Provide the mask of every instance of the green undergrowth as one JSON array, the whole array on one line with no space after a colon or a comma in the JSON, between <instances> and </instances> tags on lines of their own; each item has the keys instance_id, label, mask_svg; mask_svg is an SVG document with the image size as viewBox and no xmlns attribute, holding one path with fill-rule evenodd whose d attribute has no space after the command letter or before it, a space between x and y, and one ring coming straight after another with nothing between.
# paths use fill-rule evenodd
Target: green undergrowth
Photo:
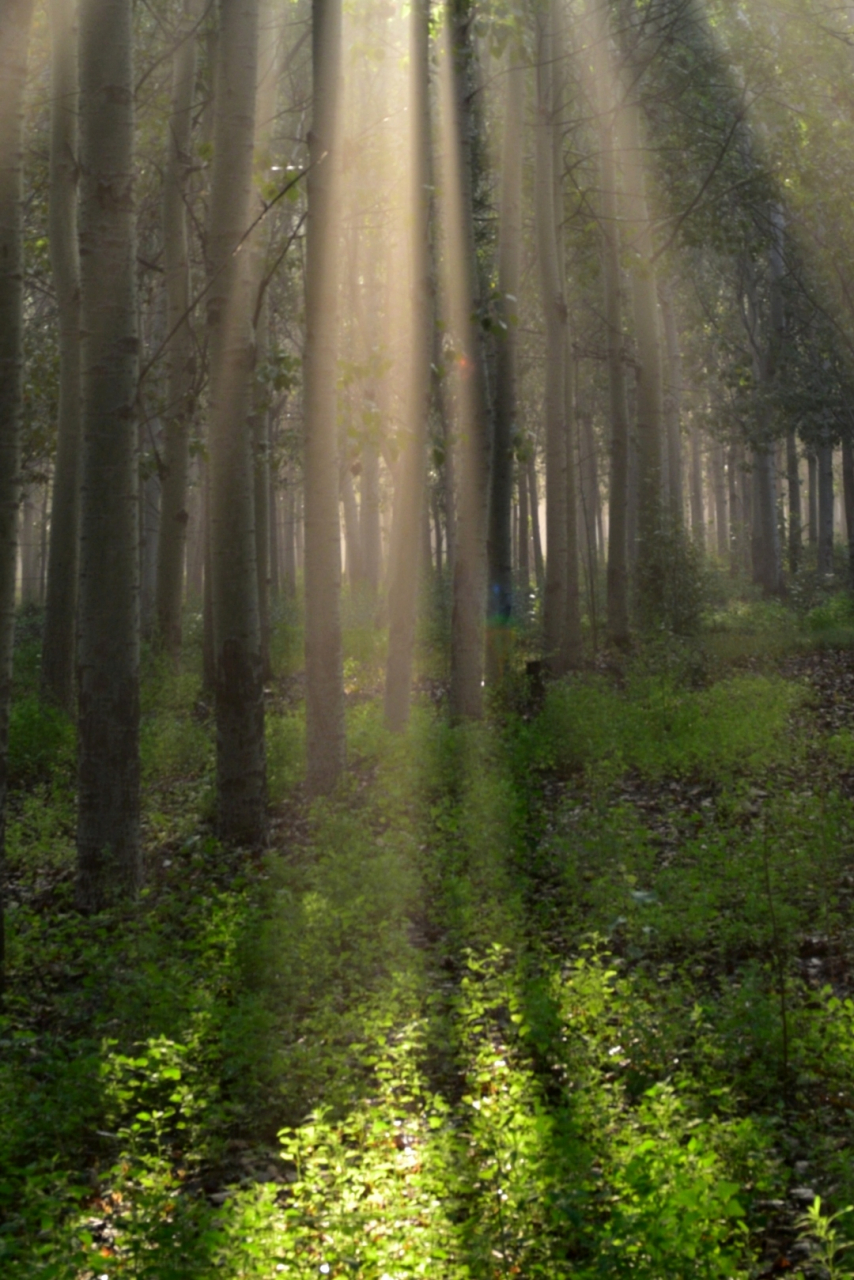
<instances>
[{"instance_id":1,"label":"green undergrowth","mask_svg":"<svg viewBox=\"0 0 854 1280\"><path fill-rule=\"evenodd\" d=\"M31 757L55 762L17 777L10 816L9 989L0 1027L0 1274L16 1279L282 1277L471 1280L504 1277L754 1278L775 1209L806 1175L836 1209L854 1193L846 1155L854 1124L854 1007L839 982L848 932L854 813L837 780L851 755L844 731L837 734L819 783L809 776L802 687L769 674L738 674L699 688L680 671L638 661L621 689L601 678L578 678L550 689L540 716L452 729L427 705L417 705L406 736L387 735L376 699L355 699L348 711L349 770L335 795L306 809L299 798L304 733L301 707L271 687L268 743L276 845L262 857L223 849L204 824L212 798L212 717L198 680L150 663L142 702L148 884L139 902L83 919L72 910L72 740L47 727ZM363 674L375 669L377 649L355 634L347 652ZM846 1230L820 1207L807 1235Z\"/></svg>"}]
</instances>

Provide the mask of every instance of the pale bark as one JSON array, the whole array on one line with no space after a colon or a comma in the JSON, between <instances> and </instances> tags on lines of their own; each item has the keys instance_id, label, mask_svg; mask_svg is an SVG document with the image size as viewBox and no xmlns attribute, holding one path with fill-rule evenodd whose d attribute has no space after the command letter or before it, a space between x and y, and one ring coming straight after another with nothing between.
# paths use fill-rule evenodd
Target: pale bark
<instances>
[{"instance_id":1,"label":"pale bark","mask_svg":"<svg viewBox=\"0 0 854 1280\"><path fill-rule=\"evenodd\" d=\"M254 845L263 842L266 826L266 800L263 681L253 500L254 471L249 426L252 398L251 374L255 358L252 327L253 287L250 256L236 251L250 219L257 60L258 0L222 0L219 46L210 223L211 286L207 296L207 320L210 338L210 508L211 572L217 737L217 814L220 833L228 840Z\"/></svg>"},{"instance_id":2,"label":"pale bark","mask_svg":"<svg viewBox=\"0 0 854 1280\"><path fill-rule=\"evenodd\" d=\"M518 558L519 586L525 612L528 608L530 588L530 559L529 548L531 532L530 525L526 463L521 458L517 464L516 473L518 500Z\"/></svg>"},{"instance_id":3,"label":"pale bark","mask_svg":"<svg viewBox=\"0 0 854 1280\"><path fill-rule=\"evenodd\" d=\"M10 706L14 628L16 545L20 475L20 437L23 403L23 308L22 177L23 145L22 124L29 30L32 8L31 0L10 0L0 8L0 990L2 994L5 955L3 901L5 878L5 827L9 710Z\"/></svg>"},{"instance_id":4,"label":"pale bark","mask_svg":"<svg viewBox=\"0 0 854 1280\"><path fill-rule=\"evenodd\" d=\"M548 0L537 16L537 85L535 214L537 251L546 340L545 359L546 544L545 585L543 607L545 659L554 675L561 675L566 668L567 568L567 520L566 394L567 310L559 264L554 197L555 185L554 162L554 72L555 52L553 0Z\"/></svg>"},{"instance_id":5,"label":"pale bark","mask_svg":"<svg viewBox=\"0 0 854 1280\"><path fill-rule=\"evenodd\" d=\"M98 909L115 890L135 891L142 877L139 819L139 609L138 486L136 406L138 351L134 208L132 12L131 0L80 0L80 231L83 437L80 533L80 581L78 643L78 750L77 903L85 909Z\"/></svg>"},{"instance_id":6,"label":"pale bark","mask_svg":"<svg viewBox=\"0 0 854 1280\"><path fill-rule=\"evenodd\" d=\"M788 499L788 549L789 569L792 574L797 573L801 559L802 543L801 485L799 471L799 461L796 436L794 431L788 431L786 438L786 464Z\"/></svg>"},{"instance_id":7,"label":"pale bark","mask_svg":"<svg viewBox=\"0 0 854 1280\"><path fill-rule=\"evenodd\" d=\"M346 573L351 591L360 584L363 578L362 542L358 507L356 501L352 473L346 462L340 468L340 493L344 516L344 522L346 557Z\"/></svg>"},{"instance_id":8,"label":"pale bark","mask_svg":"<svg viewBox=\"0 0 854 1280\"><path fill-rule=\"evenodd\" d=\"M341 0L312 0L312 25L314 98L310 145L306 278L306 337L304 366L305 430L304 512L307 781L312 795L333 789L345 762L345 735L340 613L340 538L338 492L336 397L338 255L338 108L341 53Z\"/></svg>"},{"instance_id":9,"label":"pale bark","mask_svg":"<svg viewBox=\"0 0 854 1280\"><path fill-rule=\"evenodd\" d=\"M432 304L430 285L428 160L431 134L429 112L429 0L414 0L410 14L409 183L410 191L411 319L407 400L407 437L396 482L394 534L396 546L393 575L389 587L389 638L384 705L385 724L394 731L400 731L408 721L415 633L419 558L424 571L430 568L429 522L427 526L426 563L424 548L419 556L419 543L427 513L424 495L425 457L429 405Z\"/></svg>"},{"instance_id":10,"label":"pale bark","mask_svg":"<svg viewBox=\"0 0 854 1280\"><path fill-rule=\"evenodd\" d=\"M77 600L80 467L80 276L77 230L78 143L77 136L78 70L76 0L51 0L51 109L49 235L53 283L57 299L60 360L56 458L50 524L44 633L42 646L41 681L43 695L70 713L73 707L76 604Z\"/></svg>"},{"instance_id":11,"label":"pale bark","mask_svg":"<svg viewBox=\"0 0 854 1280\"><path fill-rule=\"evenodd\" d=\"M820 575L829 576L833 574L833 457L832 446L829 440L822 440L817 449L818 465L818 571Z\"/></svg>"},{"instance_id":12,"label":"pale bark","mask_svg":"<svg viewBox=\"0 0 854 1280\"><path fill-rule=\"evenodd\" d=\"M186 203L193 162L191 138L196 70L196 24L201 0L184 0L182 23L173 57L171 110L168 124L163 206L164 254L168 369L161 482L161 507L158 543L155 614L159 641L174 658L180 652L182 636L181 615L188 518L189 435L194 408L195 369L193 336L190 325L190 285Z\"/></svg>"},{"instance_id":13,"label":"pale bark","mask_svg":"<svg viewBox=\"0 0 854 1280\"><path fill-rule=\"evenodd\" d=\"M638 358L636 438L637 442L638 562L645 570L653 561L661 517L662 360L651 220L647 205L640 116L638 103L626 103L620 114L625 175L625 200L627 212L626 238L632 261L632 291L635 338Z\"/></svg>"},{"instance_id":14,"label":"pale bark","mask_svg":"<svg viewBox=\"0 0 854 1280\"><path fill-rule=\"evenodd\" d=\"M608 55L607 12L599 0L594 0L592 8L594 90L597 102L600 162L599 166L601 197L601 246L605 317L607 329L608 353L610 474L609 481L609 527L607 573L607 623L609 640L623 647L629 640L627 519L629 434L624 355L620 245L617 204L617 169L615 149L615 114L613 70Z\"/></svg>"},{"instance_id":15,"label":"pale bark","mask_svg":"<svg viewBox=\"0 0 854 1280\"><path fill-rule=\"evenodd\" d=\"M448 52L446 63L444 114L448 123L446 134L450 141L445 159L450 255L453 266L448 291L451 302L451 327L460 351L457 381L459 486L453 569L450 708L453 719L480 718L483 709L484 619L486 600L486 535L489 446L485 363L479 317L481 307L475 249L472 182L471 68L474 57L470 29L471 15L463 0L451 0L446 13Z\"/></svg>"},{"instance_id":16,"label":"pale bark","mask_svg":"<svg viewBox=\"0 0 854 1280\"><path fill-rule=\"evenodd\" d=\"M854 588L854 450L850 436L846 432L842 439L842 463L843 499L845 511L847 535L848 567L848 581L849 589Z\"/></svg>"},{"instance_id":17,"label":"pale bark","mask_svg":"<svg viewBox=\"0 0 854 1280\"><path fill-rule=\"evenodd\" d=\"M488 549L489 559L489 591L488 612L492 618L506 622L512 613L512 562L510 515L513 478L513 438L517 412L517 320L521 242L522 148L522 125L525 73L521 50L512 42L510 48L504 95L504 134L502 150L501 199L499 217L498 280L501 332L497 340L494 430L490 495ZM488 662L487 680L495 680L497 673L493 662Z\"/></svg>"},{"instance_id":18,"label":"pale bark","mask_svg":"<svg viewBox=\"0 0 854 1280\"><path fill-rule=\"evenodd\" d=\"M534 557L535 575L538 593L542 596L545 586L545 568L539 514L539 499L535 456L533 448L529 455L527 465L527 475L530 503L530 512Z\"/></svg>"}]
</instances>

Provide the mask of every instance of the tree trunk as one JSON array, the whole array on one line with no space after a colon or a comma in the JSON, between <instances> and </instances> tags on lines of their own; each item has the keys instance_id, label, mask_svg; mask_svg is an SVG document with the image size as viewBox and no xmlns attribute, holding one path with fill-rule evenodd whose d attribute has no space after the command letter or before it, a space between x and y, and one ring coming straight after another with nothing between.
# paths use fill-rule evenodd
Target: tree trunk
<instances>
[{"instance_id":1,"label":"tree trunk","mask_svg":"<svg viewBox=\"0 0 854 1280\"><path fill-rule=\"evenodd\" d=\"M428 187L430 134L429 103L429 0L415 0L410 10L410 90L409 111L410 199L411 239L410 243L412 292L408 382L406 396L407 436L396 482L394 532L396 548L389 591L389 637L384 706L385 726L400 732L408 721L415 633L419 558L425 571L430 567L429 522L426 549L419 557L419 539L427 513L424 498L425 453L429 407L432 303L429 246L429 191Z\"/></svg>"},{"instance_id":2,"label":"tree trunk","mask_svg":"<svg viewBox=\"0 0 854 1280\"><path fill-rule=\"evenodd\" d=\"M10 0L0 8L0 991L2 995L5 958L3 900L5 880L5 826L9 714L11 693L20 462L20 439L23 405L23 228L22 191L23 143L22 126L28 40L32 7L31 0Z\"/></svg>"},{"instance_id":3,"label":"tree trunk","mask_svg":"<svg viewBox=\"0 0 854 1280\"><path fill-rule=\"evenodd\" d=\"M363 445L362 454L360 524L362 543L362 559L365 583L371 598L374 602L379 594L381 575L380 494L379 453L375 443L369 440Z\"/></svg>"},{"instance_id":4,"label":"tree trunk","mask_svg":"<svg viewBox=\"0 0 854 1280\"><path fill-rule=\"evenodd\" d=\"M818 447L818 571L820 575L830 577L833 573L833 460L832 445L824 439Z\"/></svg>"},{"instance_id":5,"label":"tree trunk","mask_svg":"<svg viewBox=\"0 0 854 1280\"><path fill-rule=\"evenodd\" d=\"M692 537L700 547L705 548L705 526L703 504L703 477L701 435L697 425L692 425L690 433L690 501Z\"/></svg>"},{"instance_id":6,"label":"tree trunk","mask_svg":"<svg viewBox=\"0 0 854 1280\"><path fill-rule=\"evenodd\" d=\"M470 40L470 13L463 0L450 0L446 15L447 52L444 81L444 112L447 139L445 183L450 266L448 286L452 330L460 351L457 372L458 443L460 467L453 582L450 709L453 719L481 717L486 581L486 528L489 450L485 364L479 318L481 309L475 249L472 180L473 175L470 71L474 55Z\"/></svg>"},{"instance_id":7,"label":"tree trunk","mask_svg":"<svg viewBox=\"0 0 854 1280\"><path fill-rule=\"evenodd\" d=\"M351 591L363 581L362 543L359 514L350 467L346 463L340 467L340 492L344 515L346 562L346 573Z\"/></svg>"},{"instance_id":8,"label":"tree trunk","mask_svg":"<svg viewBox=\"0 0 854 1280\"><path fill-rule=\"evenodd\" d=\"M816 547L818 540L818 465L816 453L812 450L808 455L808 539L810 547Z\"/></svg>"},{"instance_id":9,"label":"tree trunk","mask_svg":"<svg viewBox=\"0 0 854 1280\"><path fill-rule=\"evenodd\" d=\"M82 0L80 8L80 230L83 440L80 539L78 777L77 902L84 909L97 909L118 889L135 891L142 878L139 820L139 595L138 486L136 406L138 352L134 210L132 11L130 0Z\"/></svg>"},{"instance_id":10,"label":"tree trunk","mask_svg":"<svg viewBox=\"0 0 854 1280\"><path fill-rule=\"evenodd\" d=\"M499 310L501 326L496 355L495 411L489 517L489 615L500 626L509 621L512 611L512 561L510 519L513 476L513 437L517 413L517 372L519 271L522 236L521 217L522 176L522 129L525 71L521 50L511 41L506 79L499 227ZM493 682L497 677L494 646L490 646L487 679Z\"/></svg>"},{"instance_id":11,"label":"tree trunk","mask_svg":"<svg viewBox=\"0 0 854 1280\"><path fill-rule=\"evenodd\" d=\"M306 337L304 366L305 422L305 626L307 769L308 790L314 795L332 790L345 763L344 703L340 616L340 537L338 490L336 395L338 256L338 107L341 52L341 0L312 0L312 25L314 98L310 145L311 170L308 176L308 213L306 275Z\"/></svg>"},{"instance_id":12,"label":"tree trunk","mask_svg":"<svg viewBox=\"0 0 854 1280\"><path fill-rule=\"evenodd\" d=\"M774 479L774 453L773 446L754 448L752 464L753 479L752 492L752 551L753 581L769 594L777 593L781 587L779 544Z\"/></svg>"},{"instance_id":13,"label":"tree trunk","mask_svg":"<svg viewBox=\"0 0 854 1280\"><path fill-rule=\"evenodd\" d=\"M59 326L59 404L57 426L57 446L50 525L45 618L41 670L42 694L70 714L73 708L76 610L77 606L80 481L80 272L77 232L78 145L77 141L78 63L76 0L52 0L50 11L51 39L51 110L49 236L53 282L57 298Z\"/></svg>"},{"instance_id":14,"label":"tree trunk","mask_svg":"<svg viewBox=\"0 0 854 1280\"><path fill-rule=\"evenodd\" d=\"M718 557L722 560L726 557L729 543L727 520L727 496L724 455L723 446L716 441L713 446L712 459L716 532L716 548Z\"/></svg>"},{"instance_id":15,"label":"tree trunk","mask_svg":"<svg viewBox=\"0 0 854 1280\"><path fill-rule=\"evenodd\" d=\"M252 312L254 297L250 255L235 252L250 218L257 63L258 0L222 0L219 46L210 223L211 284L207 305L211 368L209 435L211 573L217 739L217 810L219 832L227 840L255 846L263 841L266 827L266 798L263 681L254 516L254 470L249 429L252 395L251 375L254 359Z\"/></svg>"},{"instance_id":16,"label":"tree trunk","mask_svg":"<svg viewBox=\"0 0 854 1280\"><path fill-rule=\"evenodd\" d=\"M786 438L786 461L789 521L788 534L788 548L789 570L792 575L797 573L801 559L802 541L801 486L800 480L797 441L794 431L789 431Z\"/></svg>"},{"instance_id":17,"label":"tree trunk","mask_svg":"<svg viewBox=\"0 0 854 1280\"><path fill-rule=\"evenodd\" d=\"M168 653L177 658L181 648L182 632L181 608L188 519L187 502L190 427L194 409L195 362L189 312L190 286L186 202L193 161L191 143L196 71L196 24L200 0L184 0L182 27L173 56L172 91L164 182L163 221L164 270L167 307L167 404L164 433L160 525L157 560L156 609L158 639Z\"/></svg>"},{"instance_id":18,"label":"tree trunk","mask_svg":"<svg viewBox=\"0 0 854 1280\"><path fill-rule=\"evenodd\" d=\"M139 496L139 541L140 629L142 638L148 641L153 640L156 629L156 596L158 551L160 536L161 497L161 483L156 464L155 450L159 451L162 441L162 434L159 428L159 423L156 418L140 432L139 453L142 474L140 479ZM153 439L153 448L145 448L147 438Z\"/></svg>"},{"instance_id":19,"label":"tree trunk","mask_svg":"<svg viewBox=\"0 0 854 1280\"><path fill-rule=\"evenodd\" d=\"M637 424L638 561L644 573L654 566L659 566L660 557L656 553L656 542L661 520L661 465L662 379L660 334L651 224L646 199L639 105L628 102L621 111L627 216L627 243L632 255L632 290L636 345L639 365L637 376Z\"/></svg>"},{"instance_id":20,"label":"tree trunk","mask_svg":"<svg viewBox=\"0 0 854 1280\"><path fill-rule=\"evenodd\" d=\"M543 607L545 660L554 674L561 675L565 669L565 634L567 611L567 522L566 511L567 483L565 415L566 407L566 337L567 309L560 275L555 213L554 134L554 70L555 52L553 0L548 0L537 16L537 90L535 222L542 305L545 324L546 571Z\"/></svg>"},{"instance_id":21,"label":"tree trunk","mask_svg":"<svg viewBox=\"0 0 854 1280\"><path fill-rule=\"evenodd\" d=\"M848 566L848 575L849 589L854 589L854 449L850 435L844 434L842 440L842 459L843 497L845 509L847 534Z\"/></svg>"},{"instance_id":22,"label":"tree trunk","mask_svg":"<svg viewBox=\"0 0 854 1280\"><path fill-rule=\"evenodd\" d=\"M662 282L658 289L665 337L667 375L664 402L666 432L667 482L668 508L673 527L681 531L683 524L682 450L681 435L682 375L681 357L671 290L668 283Z\"/></svg>"},{"instance_id":23,"label":"tree trunk","mask_svg":"<svg viewBox=\"0 0 854 1280\"><path fill-rule=\"evenodd\" d=\"M529 550L530 538L529 497L525 461L520 458L517 463L516 474L518 497L518 566L519 586L522 598L522 606L526 615L529 607L530 579L530 561Z\"/></svg>"},{"instance_id":24,"label":"tree trunk","mask_svg":"<svg viewBox=\"0 0 854 1280\"><path fill-rule=\"evenodd\" d=\"M539 512L539 499L536 469L535 452L532 448L527 461L527 477L529 489L530 505L530 514L534 555L535 575L538 593L542 599L545 587L545 566L542 545Z\"/></svg>"},{"instance_id":25,"label":"tree trunk","mask_svg":"<svg viewBox=\"0 0 854 1280\"><path fill-rule=\"evenodd\" d=\"M35 489L31 484L24 489L20 508L20 529L21 601L22 605L30 605L36 603L38 598L38 535L37 531Z\"/></svg>"}]
</instances>

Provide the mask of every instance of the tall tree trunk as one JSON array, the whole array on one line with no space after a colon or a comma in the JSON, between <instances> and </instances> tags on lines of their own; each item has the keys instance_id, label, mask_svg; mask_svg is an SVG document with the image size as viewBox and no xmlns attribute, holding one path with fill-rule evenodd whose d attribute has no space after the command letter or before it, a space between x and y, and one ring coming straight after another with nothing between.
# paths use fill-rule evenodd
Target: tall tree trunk
<instances>
[{"instance_id":1,"label":"tall tree trunk","mask_svg":"<svg viewBox=\"0 0 854 1280\"><path fill-rule=\"evenodd\" d=\"M80 476L80 270L77 234L78 145L77 138L78 92L78 53L76 0L51 0L51 110L49 236L52 272L59 317L59 403L57 427L57 446L50 525L45 620L42 650L41 679L43 695L70 713L73 708L76 610L77 606Z\"/></svg>"},{"instance_id":2,"label":"tall tree trunk","mask_svg":"<svg viewBox=\"0 0 854 1280\"><path fill-rule=\"evenodd\" d=\"M716 548L718 557L723 560L727 554L729 542L727 519L727 496L724 455L723 445L716 441L713 446L712 459L716 537Z\"/></svg>"},{"instance_id":3,"label":"tall tree trunk","mask_svg":"<svg viewBox=\"0 0 854 1280\"><path fill-rule=\"evenodd\" d=\"M637 424L638 559L644 573L657 564L656 541L661 519L661 467L662 377L660 334L651 224L647 204L641 133L640 109L637 103L627 103L620 113L625 174L625 200L627 211L627 241L632 257L632 293L636 343L639 366L637 377Z\"/></svg>"},{"instance_id":4,"label":"tall tree trunk","mask_svg":"<svg viewBox=\"0 0 854 1280\"><path fill-rule=\"evenodd\" d=\"M31 0L10 0L0 8L0 995L3 988L5 946L3 897L5 882L5 826L9 714L11 693L20 462L20 438L23 404L23 241L22 180L23 144L22 127L28 41L32 7Z\"/></svg>"},{"instance_id":5,"label":"tall tree trunk","mask_svg":"<svg viewBox=\"0 0 854 1280\"><path fill-rule=\"evenodd\" d=\"M512 561L510 520L513 474L513 436L517 412L517 340L520 253L522 238L521 215L522 176L522 129L525 71L521 50L511 41L506 79L499 227L499 308L502 329L496 351L495 411L489 517L489 615L501 625L509 619L512 611ZM487 679L493 681L497 676L494 646L490 646Z\"/></svg>"},{"instance_id":6,"label":"tall tree trunk","mask_svg":"<svg viewBox=\"0 0 854 1280\"><path fill-rule=\"evenodd\" d=\"M293 599L296 594L296 498L294 486L294 477L289 471L287 475L285 494L284 543L283 567L284 591L287 599Z\"/></svg>"},{"instance_id":7,"label":"tall tree trunk","mask_svg":"<svg viewBox=\"0 0 854 1280\"><path fill-rule=\"evenodd\" d=\"M822 440L817 449L818 461L818 571L820 575L830 576L833 572L833 459L832 446L828 440Z\"/></svg>"},{"instance_id":8,"label":"tall tree trunk","mask_svg":"<svg viewBox=\"0 0 854 1280\"><path fill-rule=\"evenodd\" d=\"M808 455L808 539L810 547L816 547L818 540L818 461L815 451L810 451Z\"/></svg>"},{"instance_id":9,"label":"tall tree trunk","mask_svg":"<svg viewBox=\"0 0 854 1280\"><path fill-rule=\"evenodd\" d=\"M36 602L38 597L38 539L36 517L35 485L28 485L23 492L20 511L20 532L19 536L21 575L21 604L30 605Z\"/></svg>"},{"instance_id":10,"label":"tall tree trunk","mask_svg":"<svg viewBox=\"0 0 854 1280\"><path fill-rule=\"evenodd\" d=\"M394 536L396 547L389 590L389 637L384 706L385 725L394 731L400 731L408 721L414 647L418 582L419 540L426 513L424 498L425 454L429 406L432 303L430 285L428 160L431 135L429 113L429 0L415 0L410 11L409 187L410 191L412 305L406 409L407 435L395 490ZM429 522L426 551L421 552L422 570L430 570Z\"/></svg>"},{"instance_id":11,"label":"tall tree trunk","mask_svg":"<svg viewBox=\"0 0 854 1280\"><path fill-rule=\"evenodd\" d=\"M692 425L690 433L690 502L692 538L701 547L705 548L705 526L703 502L702 440L700 430L696 425Z\"/></svg>"},{"instance_id":12,"label":"tall tree trunk","mask_svg":"<svg viewBox=\"0 0 854 1280\"><path fill-rule=\"evenodd\" d=\"M607 633L612 644L625 647L629 638L628 582L628 531L627 527L629 435L624 355L620 242L617 209L617 168L615 150L615 130L614 73L608 53L607 11L601 0L592 0L594 75L598 114L601 202L601 247L608 351L610 476L609 481L609 527L607 573Z\"/></svg>"},{"instance_id":13,"label":"tall tree trunk","mask_svg":"<svg viewBox=\"0 0 854 1280\"><path fill-rule=\"evenodd\" d=\"M84 909L98 909L115 889L135 891L142 877L139 819L139 603L138 486L136 404L138 351L134 209L132 10L130 0L80 0L80 231L83 437L80 535L80 587L78 641L79 732L78 749L77 902Z\"/></svg>"},{"instance_id":14,"label":"tall tree trunk","mask_svg":"<svg viewBox=\"0 0 854 1280\"><path fill-rule=\"evenodd\" d=\"M843 433L842 442L842 458L843 498L845 509L847 534L848 568L848 578L849 590L854 588L854 449L850 435Z\"/></svg>"},{"instance_id":15,"label":"tall tree trunk","mask_svg":"<svg viewBox=\"0 0 854 1280\"><path fill-rule=\"evenodd\" d=\"M340 468L340 492L344 515L346 562L346 572L351 591L362 582L364 575L363 570L362 547L359 512L355 496L352 473L345 461Z\"/></svg>"},{"instance_id":16,"label":"tall tree trunk","mask_svg":"<svg viewBox=\"0 0 854 1280\"><path fill-rule=\"evenodd\" d=\"M447 55L445 65L443 109L448 145L445 152L448 236L451 264L449 287L451 326L461 352L457 371L458 443L460 467L453 582L450 709L453 718L479 718L482 713L482 690L486 580L486 529L489 451L485 365L479 316L481 311L475 249L472 182L473 178L472 139L474 124L471 114L471 65L475 55L470 41L473 12L466 0L449 0L446 16Z\"/></svg>"},{"instance_id":17,"label":"tall tree trunk","mask_svg":"<svg viewBox=\"0 0 854 1280\"><path fill-rule=\"evenodd\" d=\"M535 451L532 447L527 463L527 474L530 502L530 513L534 556L535 576L538 593L542 599L545 588L545 568L542 544L539 511L539 499L536 468Z\"/></svg>"},{"instance_id":18,"label":"tall tree trunk","mask_svg":"<svg viewBox=\"0 0 854 1280\"><path fill-rule=\"evenodd\" d=\"M682 445L681 440L682 371L681 356L671 289L669 283L663 282L658 288L665 336L667 373L665 403L668 508L674 527L681 530L683 525Z\"/></svg>"},{"instance_id":19,"label":"tall tree trunk","mask_svg":"<svg viewBox=\"0 0 854 1280\"><path fill-rule=\"evenodd\" d=\"M529 606L530 580L530 558L529 554L530 534L530 526L526 462L521 458L517 461L516 474L518 497L518 562L519 584L524 610L526 614Z\"/></svg>"},{"instance_id":20,"label":"tall tree trunk","mask_svg":"<svg viewBox=\"0 0 854 1280\"><path fill-rule=\"evenodd\" d=\"M800 564L802 543L801 485L799 471L799 461L795 431L788 431L786 438L786 462L789 522L788 529L788 556L790 573L796 574Z\"/></svg>"},{"instance_id":21,"label":"tall tree trunk","mask_svg":"<svg viewBox=\"0 0 854 1280\"><path fill-rule=\"evenodd\" d=\"M375 443L369 440L364 445L362 451L360 522L362 545L362 561L365 582L371 599L375 601L378 596L381 578L380 494L379 452Z\"/></svg>"},{"instance_id":22,"label":"tall tree trunk","mask_svg":"<svg viewBox=\"0 0 854 1280\"><path fill-rule=\"evenodd\" d=\"M305 629L307 772L308 788L313 795L329 791L335 785L345 761L344 703L340 616L340 533L338 499L336 395L338 255L338 107L341 52L341 0L312 0L312 34L314 93L310 148L311 171L308 176L308 212L306 276L306 337L304 371L305 405Z\"/></svg>"},{"instance_id":23,"label":"tall tree trunk","mask_svg":"<svg viewBox=\"0 0 854 1280\"><path fill-rule=\"evenodd\" d=\"M153 639L156 628L156 596L158 551L160 530L161 498L161 484L156 463L156 457L162 443L159 421L155 419L140 431L139 452L141 474L139 489L139 598L140 630L142 638L148 641ZM152 441L152 447L146 448L147 439Z\"/></svg>"},{"instance_id":24,"label":"tall tree trunk","mask_svg":"<svg viewBox=\"0 0 854 1280\"><path fill-rule=\"evenodd\" d=\"M565 657L567 602L566 431L565 426L566 396L567 308L560 274L555 214L554 131L555 16L553 0L548 0L537 16L537 88L535 221L542 304L546 336L545 369L546 535L546 574L543 607L545 658L554 675L561 675L566 668Z\"/></svg>"},{"instance_id":25,"label":"tall tree trunk","mask_svg":"<svg viewBox=\"0 0 854 1280\"><path fill-rule=\"evenodd\" d=\"M193 160L191 145L196 69L196 24L200 0L184 0L182 26L173 56L171 109L168 125L167 155L164 176L163 224L164 266L167 309L167 410L165 416L156 591L156 616L159 641L174 658L179 654L182 640L181 608L188 519L189 434L194 408L195 373L193 340L190 325L190 280L186 202Z\"/></svg>"},{"instance_id":26,"label":"tall tree trunk","mask_svg":"<svg viewBox=\"0 0 854 1280\"><path fill-rule=\"evenodd\" d=\"M207 320L210 338L210 502L211 573L217 742L217 797L219 829L224 839L257 846L264 838L266 797L263 682L253 501L254 471L249 428L254 354L252 326L253 286L250 255L235 252L249 224L252 189L253 144L257 71L258 0L222 0L219 44L210 227L211 286L208 293Z\"/></svg>"}]
</instances>

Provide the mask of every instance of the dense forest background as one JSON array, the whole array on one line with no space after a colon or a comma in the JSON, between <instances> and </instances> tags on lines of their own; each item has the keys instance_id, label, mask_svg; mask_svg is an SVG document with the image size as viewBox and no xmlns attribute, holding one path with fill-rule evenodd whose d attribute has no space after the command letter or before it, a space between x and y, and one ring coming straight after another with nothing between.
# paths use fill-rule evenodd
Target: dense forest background
<instances>
[{"instance_id":1,"label":"dense forest background","mask_svg":"<svg viewBox=\"0 0 854 1280\"><path fill-rule=\"evenodd\" d=\"M854 1109L854 13L821 0L359 0L1 0L0 41L0 1264L3 1275L71 1280L226 1276L489 1277L849 1277Z\"/></svg>"}]
</instances>

